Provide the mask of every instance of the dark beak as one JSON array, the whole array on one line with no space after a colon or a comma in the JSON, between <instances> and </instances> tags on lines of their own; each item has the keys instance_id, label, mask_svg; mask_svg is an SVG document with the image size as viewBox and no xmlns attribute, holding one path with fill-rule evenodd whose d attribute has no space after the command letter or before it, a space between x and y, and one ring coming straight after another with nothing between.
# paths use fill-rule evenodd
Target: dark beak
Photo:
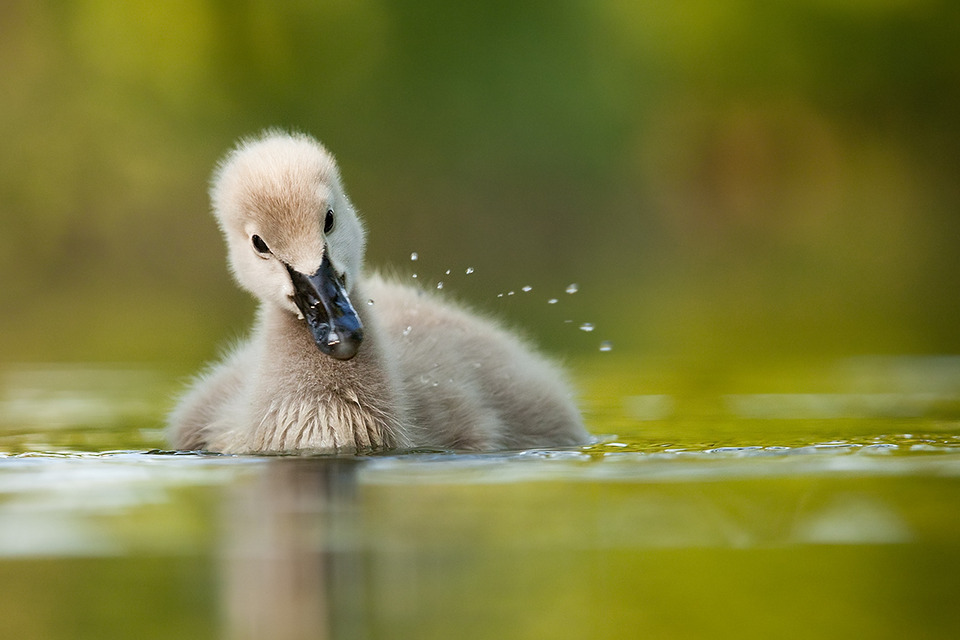
<instances>
[{"instance_id":1,"label":"dark beak","mask_svg":"<svg viewBox=\"0 0 960 640\"><path fill-rule=\"evenodd\" d=\"M318 270L313 275L305 275L287 266L294 288L294 301L306 320L318 348L324 353L340 360L347 360L356 355L363 338L362 324L347 295L342 278L337 274L325 254Z\"/></svg>"}]
</instances>

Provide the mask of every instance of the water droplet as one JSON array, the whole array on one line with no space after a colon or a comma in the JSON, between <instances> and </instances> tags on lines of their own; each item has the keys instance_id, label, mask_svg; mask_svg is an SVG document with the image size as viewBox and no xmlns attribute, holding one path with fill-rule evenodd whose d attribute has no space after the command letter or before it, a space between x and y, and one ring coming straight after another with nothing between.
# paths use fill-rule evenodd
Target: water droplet
<instances>
[{"instance_id":1,"label":"water droplet","mask_svg":"<svg viewBox=\"0 0 960 640\"><path fill-rule=\"evenodd\" d=\"M515 291L510 291L506 294L509 296L511 296L515 295Z\"/></svg>"},{"instance_id":2,"label":"water droplet","mask_svg":"<svg viewBox=\"0 0 960 640\"><path fill-rule=\"evenodd\" d=\"M410 260L413 261L417 261L419 256L417 252L412 252L410 255Z\"/></svg>"},{"instance_id":3,"label":"water droplet","mask_svg":"<svg viewBox=\"0 0 960 640\"><path fill-rule=\"evenodd\" d=\"M444 285L445 284L441 281L437 284L436 288L439 289L443 289Z\"/></svg>"},{"instance_id":4,"label":"water droplet","mask_svg":"<svg viewBox=\"0 0 960 640\"><path fill-rule=\"evenodd\" d=\"M502 293L498 293L497 296L499 298L501 298L505 295Z\"/></svg>"},{"instance_id":5,"label":"water droplet","mask_svg":"<svg viewBox=\"0 0 960 640\"><path fill-rule=\"evenodd\" d=\"M412 274L412 278L416 279L417 277L418 279L418 274L414 273Z\"/></svg>"},{"instance_id":6,"label":"water droplet","mask_svg":"<svg viewBox=\"0 0 960 640\"><path fill-rule=\"evenodd\" d=\"M427 384L431 381L430 380L425 374L421 374L419 378L421 384Z\"/></svg>"},{"instance_id":7,"label":"water droplet","mask_svg":"<svg viewBox=\"0 0 960 640\"><path fill-rule=\"evenodd\" d=\"M576 293L579 289L578 285L575 283L571 283L571 284L567 286L565 290L567 294L572 294Z\"/></svg>"},{"instance_id":8,"label":"water droplet","mask_svg":"<svg viewBox=\"0 0 960 640\"><path fill-rule=\"evenodd\" d=\"M432 384L433 387L437 387L439 384L439 382L438 381L434 381Z\"/></svg>"},{"instance_id":9,"label":"water droplet","mask_svg":"<svg viewBox=\"0 0 960 640\"><path fill-rule=\"evenodd\" d=\"M445 271L445 275L449 275L451 274L451 270L449 269L448 269Z\"/></svg>"},{"instance_id":10,"label":"water droplet","mask_svg":"<svg viewBox=\"0 0 960 640\"><path fill-rule=\"evenodd\" d=\"M600 343L599 351L604 352L608 352L612 351L613 347L612 341L605 340Z\"/></svg>"},{"instance_id":11,"label":"water droplet","mask_svg":"<svg viewBox=\"0 0 960 640\"><path fill-rule=\"evenodd\" d=\"M368 299L367 304L367 305L371 306L374 305L374 300L372 299Z\"/></svg>"},{"instance_id":12,"label":"water droplet","mask_svg":"<svg viewBox=\"0 0 960 640\"><path fill-rule=\"evenodd\" d=\"M473 365L474 368L479 368L481 367L481 363L479 362L474 362Z\"/></svg>"},{"instance_id":13,"label":"water droplet","mask_svg":"<svg viewBox=\"0 0 960 640\"><path fill-rule=\"evenodd\" d=\"M474 273L474 268L472 267L468 267L465 269L465 273L468 275Z\"/></svg>"},{"instance_id":14,"label":"water droplet","mask_svg":"<svg viewBox=\"0 0 960 640\"><path fill-rule=\"evenodd\" d=\"M405 336L409 335L412 330L412 326L408 326L403 330L402 335Z\"/></svg>"},{"instance_id":15,"label":"water droplet","mask_svg":"<svg viewBox=\"0 0 960 640\"><path fill-rule=\"evenodd\" d=\"M532 290L532 286L527 285L523 287L522 286L522 291L526 293L526 292L530 292Z\"/></svg>"},{"instance_id":16,"label":"water droplet","mask_svg":"<svg viewBox=\"0 0 960 640\"><path fill-rule=\"evenodd\" d=\"M558 303L558 299L554 298L552 298L547 301L548 304L556 304Z\"/></svg>"},{"instance_id":17,"label":"water droplet","mask_svg":"<svg viewBox=\"0 0 960 640\"><path fill-rule=\"evenodd\" d=\"M590 323L582 323L579 328L583 331L587 332L591 332L594 330L594 326Z\"/></svg>"}]
</instances>

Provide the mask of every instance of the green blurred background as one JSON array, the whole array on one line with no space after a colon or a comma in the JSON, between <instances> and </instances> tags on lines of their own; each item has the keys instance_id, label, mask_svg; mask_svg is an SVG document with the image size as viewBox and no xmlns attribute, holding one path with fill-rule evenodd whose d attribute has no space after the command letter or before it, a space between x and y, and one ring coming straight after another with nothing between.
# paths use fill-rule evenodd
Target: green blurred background
<instances>
[{"instance_id":1,"label":"green blurred background","mask_svg":"<svg viewBox=\"0 0 960 640\"><path fill-rule=\"evenodd\" d=\"M253 302L231 283L205 191L212 166L236 138L272 125L305 130L323 140L339 159L347 189L369 225L368 263L445 288L469 304L501 314L560 356L613 361L628 369L662 357L707 369L871 354L927 354L960 352L960 4L947 0L850 0L619 2L608 0L505 0L477 3L350 0L307 2L196 0L145 2L8 0L0 6L0 361L112 361L159 363L189 372L250 325ZM613 352L599 353L600 340L613 341ZM573 297L562 292L573 281L581 287ZM584 321L597 326L591 334L576 329Z\"/></svg>"}]
</instances>

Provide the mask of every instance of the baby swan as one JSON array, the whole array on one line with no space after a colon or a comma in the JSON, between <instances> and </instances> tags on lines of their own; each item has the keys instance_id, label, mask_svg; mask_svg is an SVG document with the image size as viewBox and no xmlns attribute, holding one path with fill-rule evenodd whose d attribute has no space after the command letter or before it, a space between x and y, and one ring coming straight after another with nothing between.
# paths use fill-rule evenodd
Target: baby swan
<instances>
[{"instance_id":1,"label":"baby swan","mask_svg":"<svg viewBox=\"0 0 960 640\"><path fill-rule=\"evenodd\" d=\"M237 282L261 301L251 336L195 381L169 417L170 436L177 450L199 449L229 453L303 452L345 452L414 447L472 450L512 449L583 444L590 439L559 371L508 331L418 289L363 274L364 227L342 187L335 161L322 145L309 136L269 130L257 138L241 141L220 163L212 181L211 195L214 212L227 243L230 268Z\"/></svg>"}]
</instances>

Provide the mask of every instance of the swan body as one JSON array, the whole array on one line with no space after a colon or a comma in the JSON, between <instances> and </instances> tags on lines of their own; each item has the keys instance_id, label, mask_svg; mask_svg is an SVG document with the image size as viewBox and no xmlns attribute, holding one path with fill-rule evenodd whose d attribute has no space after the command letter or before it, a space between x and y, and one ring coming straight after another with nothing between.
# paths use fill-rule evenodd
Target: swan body
<instances>
[{"instance_id":1,"label":"swan body","mask_svg":"<svg viewBox=\"0 0 960 640\"><path fill-rule=\"evenodd\" d=\"M241 141L221 162L210 186L214 212L226 240L231 270L239 285L261 301L251 335L195 380L169 416L169 434L176 449L244 453L293 452L351 452L418 447L480 451L583 444L589 440L568 386L556 366L497 324L440 299L439 295L363 273L364 228L343 189L334 159L320 143L307 135L268 131L256 138Z\"/></svg>"}]
</instances>

